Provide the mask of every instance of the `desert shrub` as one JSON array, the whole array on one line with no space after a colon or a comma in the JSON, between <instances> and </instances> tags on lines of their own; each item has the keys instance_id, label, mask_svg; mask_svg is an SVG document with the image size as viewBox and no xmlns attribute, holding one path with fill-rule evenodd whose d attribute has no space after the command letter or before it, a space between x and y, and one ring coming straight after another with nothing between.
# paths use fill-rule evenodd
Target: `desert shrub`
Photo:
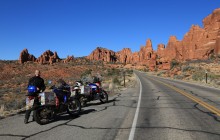
<instances>
[{"instance_id":1,"label":"desert shrub","mask_svg":"<svg viewBox=\"0 0 220 140\"><path fill-rule=\"evenodd\" d=\"M201 70L199 71L197 71L192 74L192 79L196 81L201 81L205 79L205 71Z\"/></svg>"},{"instance_id":2,"label":"desert shrub","mask_svg":"<svg viewBox=\"0 0 220 140\"><path fill-rule=\"evenodd\" d=\"M111 68L113 69L108 69L107 76L110 76L119 75L120 71L119 69Z\"/></svg>"},{"instance_id":3,"label":"desert shrub","mask_svg":"<svg viewBox=\"0 0 220 140\"><path fill-rule=\"evenodd\" d=\"M88 69L84 71L81 75L81 77L87 76L87 75L91 74L92 70L93 69Z\"/></svg>"},{"instance_id":4,"label":"desert shrub","mask_svg":"<svg viewBox=\"0 0 220 140\"><path fill-rule=\"evenodd\" d=\"M127 69L126 71L125 69L125 73L130 75L133 74L133 70L131 70Z\"/></svg>"},{"instance_id":5,"label":"desert shrub","mask_svg":"<svg viewBox=\"0 0 220 140\"><path fill-rule=\"evenodd\" d=\"M177 60L173 59L170 64L171 64L171 69L172 69L180 64Z\"/></svg>"},{"instance_id":6,"label":"desert shrub","mask_svg":"<svg viewBox=\"0 0 220 140\"><path fill-rule=\"evenodd\" d=\"M175 74L174 79L180 79L180 80L184 79L184 76L182 75L176 75Z\"/></svg>"},{"instance_id":7,"label":"desert shrub","mask_svg":"<svg viewBox=\"0 0 220 140\"><path fill-rule=\"evenodd\" d=\"M185 66L182 68L182 72L191 71L195 69L195 67L191 66Z\"/></svg>"},{"instance_id":8,"label":"desert shrub","mask_svg":"<svg viewBox=\"0 0 220 140\"><path fill-rule=\"evenodd\" d=\"M120 82L117 76L113 78L113 83L116 84L120 84Z\"/></svg>"},{"instance_id":9,"label":"desert shrub","mask_svg":"<svg viewBox=\"0 0 220 140\"><path fill-rule=\"evenodd\" d=\"M212 73L208 73L208 77L211 81L214 80L220 79L220 75L217 75Z\"/></svg>"},{"instance_id":10,"label":"desert shrub","mask_svg":"<svg viewBox=\"0 0 220 140\"><path fill-rule=\"evenodd\" d=\"M161 76L166 73L166 71L162 71L158 73L157 76Z\"/></svg>"},{"instance_id":11,"label":"desert shrub","mask_svg":"<svg viewBox=\"0 0 220 140\"><path fill-rule=\"evenodd\" d=\"M6 112L7 111L15 110L20 109L24 107L25 107L25 99L23 98L15 98L11 100L12 101L6 102L4 104Z\"/></svg>"},{"instance_id":12,"label":"desert shrub","mask_svg":"<svg viewBox=\"0 0 220 140\"><path fill-rule=\"evenodd\" d=\"M149 72L149 68L145 67L147 68L140 69L140 71L147 72Z\"/></svg>"}]
</instances>

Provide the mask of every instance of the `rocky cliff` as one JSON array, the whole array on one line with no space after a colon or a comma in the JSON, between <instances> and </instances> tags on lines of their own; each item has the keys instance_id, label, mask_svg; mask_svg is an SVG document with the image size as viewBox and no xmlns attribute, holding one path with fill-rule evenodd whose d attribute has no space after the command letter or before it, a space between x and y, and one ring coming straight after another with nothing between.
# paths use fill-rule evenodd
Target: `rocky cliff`
<instances>
[{"instance_id":1,"label":"rocky cliff","mask_svg":"<svg viewBox=\"0 0 220 140\"><path fill-rule=\"evenodd\" d=\"M116 53L114 51L106 49L106 48L97 47L88 57L87 55L87 59L92 60L102 61L107 62L115 63L117 61L116 57Z\"/></svg>"},{"instance_id":2,"label":"rocky cliff","mask_svg":"<svg viewBox=\"0 0 220 140\"><path fill-rule=\"evenodd\" d=\"M163 44L158 45L157 51L153 51L152 43L150 39L147 40L145 46L141 46L140 51L132 53L130 49L126 48L116 53L112 51L105 49L99 48L92 52L88 58L91 60L102 60L108 62L116 62L126 64L133 64L144 65L149 66L150 70L154 70L155 68L164 69L170 69L170 64L173 60L181 62L189 60L201 60L208 59L212 56L216 56L220 55L220 8L215 10L214 10L212 14L208 15L207 17L203 19L203 28L196 25L192 25L189 31L184 35L183 40L178 40L175 36L171 36L166 46ZM114 61L112 61L111 56L114 56Z\"/></svg>"},{"instance_id":3,"label":"rocky cliff","mask_svg":"<svg viewBox=\"0 0 220 140\"><path fill-rule=\"evenodd\" d=\"M188 32L184 36L182 40L178 40L175 36L170 36L169 40L167 44L168 45L160 44L157 46L157 50L154 51L153 48L152 43L150 39L147 40L145 45L140 47L140 51L132 53L131 49L125 48L118 52L115 52L111 50L105 49L107 48L98 47L88 56L86 58L92 61L102 61L112 63L131 64L140 66L140 65L148 67L150 70L161 69L166 69L164 70L170 69L170 64L171 66L172 61L177 61L181 62L189 60L203 60L211 58L220 56L220 8L215 10L209 15L203 19L203 27L196 25L192 25ZM50 64L61 61L56 52L53 53L49 50L45 52L37 59L32 55L28 54L27 48L21 52L19 59L20 63L23 63L27 61L35 61L41 64L49 63ZM74 57L68 57L62 62L68 62L74 59Z\"/></svg>"}]
</instances>

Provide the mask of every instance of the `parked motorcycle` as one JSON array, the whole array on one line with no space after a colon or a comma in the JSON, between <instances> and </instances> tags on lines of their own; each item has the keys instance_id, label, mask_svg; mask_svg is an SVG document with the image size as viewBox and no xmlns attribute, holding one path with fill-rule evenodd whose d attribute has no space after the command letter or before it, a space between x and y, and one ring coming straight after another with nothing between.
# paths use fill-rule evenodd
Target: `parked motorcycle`
<instances>
[{"instance_id":1,"label":"parked motorcycle","mask_svg":"<svg viewBox=\"0 0 220 140\"><path fill-rule=\"evenodd\" d=\"M79 100L72 94L68 95L64 95L62 101L59 100L58 97L55 92L58 89L54 86L51 87L52 91L53 92L43 92L38 94L40 95L36 97L32 96L28 96L26 99L26 109L32 109L33 111L33 115L34 119L38 124L42 125L46 124L50 121L54 119L57 114L62 113L68 112L67 113L72 116L76 116L80 114L81 109L81 105ZM38 100L38 104L35 103L33 102L37 100Z\"/></svg>"},{"instance_id":2,"label":"parked motorcycle","mask_svg":"<svg viewBox=\"0 0 220 140\"><path fill-rule=\"evenodd\" d=\"M101 87L101 83L91 83L84 85L80 81L76 81L75 86L73 88L71 93L76 96L77 100L78 98L81 104L81 106L86 106L87 104L87 102L98 100L99 100L103 103L109 102L108 101L108 95L106 91Z\"/></svg>"}]
</instances>

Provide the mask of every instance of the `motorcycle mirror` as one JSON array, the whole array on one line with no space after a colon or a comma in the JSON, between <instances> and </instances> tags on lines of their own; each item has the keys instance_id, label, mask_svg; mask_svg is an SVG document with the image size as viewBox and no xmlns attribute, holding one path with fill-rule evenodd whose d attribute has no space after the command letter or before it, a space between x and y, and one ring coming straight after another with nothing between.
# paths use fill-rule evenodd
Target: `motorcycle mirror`
<instances>
[{"instance_id":1,"label":"motorcycle mirror","mask_svg":"<svg viewBox=\"0 0 220 140\"><path fill-rule=\"evenodd\" d=\"M50 80L48 80L48 84L52 84L52 81Z\"/></svg>"}]
</instances>

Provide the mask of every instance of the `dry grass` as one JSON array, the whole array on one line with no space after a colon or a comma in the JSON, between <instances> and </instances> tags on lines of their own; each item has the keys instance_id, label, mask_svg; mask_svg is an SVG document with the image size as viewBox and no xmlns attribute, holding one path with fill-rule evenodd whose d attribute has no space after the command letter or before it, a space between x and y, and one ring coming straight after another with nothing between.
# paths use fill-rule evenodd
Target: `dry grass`
<instances>
[{"instance_id":1,"label":"dry grass","mask_svg":"<svg viewBox=\"0 0 220 140\"><path fill-rule=\"evenodd\" d=\"M123 85L121 84L123 80L123 70L118 68L122 67L119 65L100 65L99 62L90 62L82 58L82 60L78 59L73 62L65 63L58 63L51 65L42 65L30 62L23 64L18 64L17 61L0 61L0 68L1 72L0 79L1 79L0 84L0 118L2 118L18 112L23 111L25 106L26 90L29 78L32 77L35 70L38 69L42 72L42 78L44 78L46 86L49 87L48 82L49 80L54 82L61 78L71 85L73 85L76 80L80 80L84 76L92 76L98 74L102 75L103 83L103 87L113 95L117 92L124 89ZM130 86L135 82L130 82L134 80L133 72L129 70L126 70L126 87Z\"/></svg>"}]
</instances>

